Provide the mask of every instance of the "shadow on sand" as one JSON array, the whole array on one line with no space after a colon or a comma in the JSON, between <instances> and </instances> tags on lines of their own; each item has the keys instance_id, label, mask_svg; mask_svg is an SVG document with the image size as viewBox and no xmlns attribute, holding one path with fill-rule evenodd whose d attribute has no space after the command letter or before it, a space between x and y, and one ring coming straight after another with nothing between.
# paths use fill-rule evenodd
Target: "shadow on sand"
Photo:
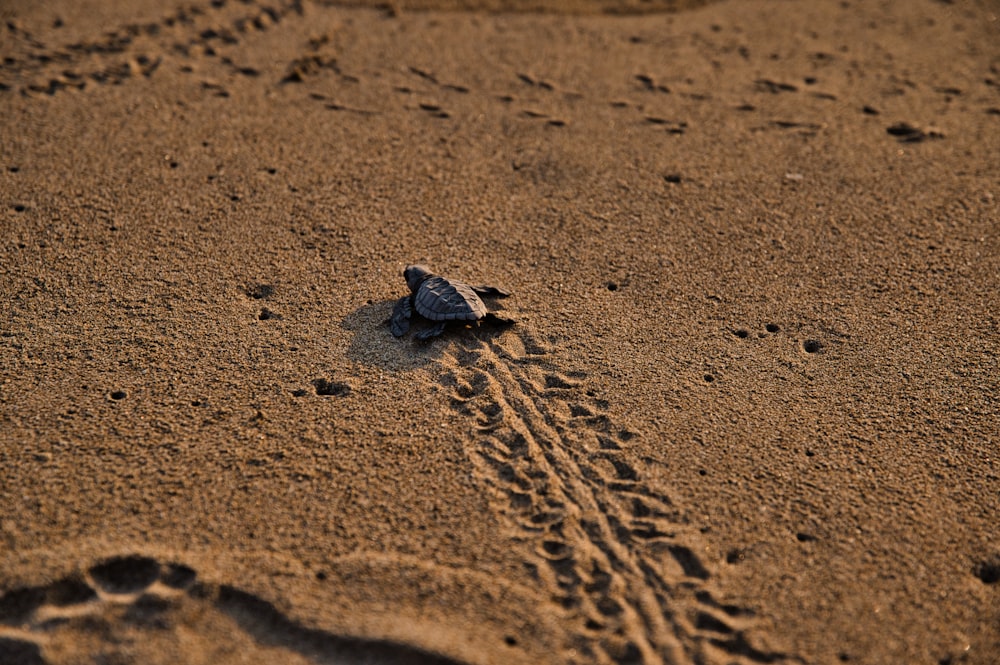
<instances>
[{"instance_id":1,"label":"shadow on sand","mask_svg":"<svg viewBox=\"0 0 1000 665\"><path fill-rule=\"evenodd\" d=\"M461 322L451 323L442 335L426 341L415 340L413 336L431 324L415 316L408 335L397 339L390 333L389 322L396 299L372 302L357 309L342 320L341 327L353 333L346 355L351 361L393 372L408 371L425 366L431 362L439 360L451 343L457 339L468 341L475 340L485 341L498 335L511 326L512 322L491 317L465 326ZM501 309L491 304L491 309Z\"/></svg>"}]
</instances>

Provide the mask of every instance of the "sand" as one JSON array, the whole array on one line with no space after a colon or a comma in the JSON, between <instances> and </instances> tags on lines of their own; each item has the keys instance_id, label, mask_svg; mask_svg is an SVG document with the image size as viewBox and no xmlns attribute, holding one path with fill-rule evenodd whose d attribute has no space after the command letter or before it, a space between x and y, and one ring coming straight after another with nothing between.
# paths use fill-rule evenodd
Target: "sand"
<instances>
[{"instance_id":1,"label":"sand","mask_svg":"<svg viewBox=\"0 0 1000 665\"><path fill-rule=\"evenodd\" d=\"M716 3L552 3L541 13L537 3L403 3L370 8L284 0L5 1L0 7L0 466L0 663L75 663L992 663L1000 663L1000 7L995 2L730 0ZM429 343L391 336L387 320L406 287L400 272L415 261L472 284L496 284L514 295L488 303L515 326L455 326Z\"/></svg>"}]
</instances>

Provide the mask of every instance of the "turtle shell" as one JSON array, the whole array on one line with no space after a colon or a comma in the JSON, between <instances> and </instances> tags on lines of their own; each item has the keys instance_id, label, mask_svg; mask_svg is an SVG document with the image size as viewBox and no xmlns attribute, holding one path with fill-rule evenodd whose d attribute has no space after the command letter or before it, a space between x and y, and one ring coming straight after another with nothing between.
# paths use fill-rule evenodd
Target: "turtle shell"
<instances>
[{"instance_id":1,"label":"turtle shell","mask_svg":"<svg viewBox=\"0 0 1000 665\"><path fill-rule=\"evenodd\" d=\"M484 303L471 287L460 282L452 281L440 276L432 276L421 283L414 297L414 307L421 316L434 321L443 321L460 320L471 321L483 318L488 311Z\"/></svg>"}]
</instances>

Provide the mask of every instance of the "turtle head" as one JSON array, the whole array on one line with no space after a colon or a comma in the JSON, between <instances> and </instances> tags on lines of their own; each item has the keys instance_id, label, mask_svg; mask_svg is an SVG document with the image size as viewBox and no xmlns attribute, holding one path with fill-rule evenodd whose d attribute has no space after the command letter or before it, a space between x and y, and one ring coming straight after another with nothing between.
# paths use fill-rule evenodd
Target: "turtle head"
<instances>
[{"instance_id":1,"label":"turtle head","mask_svg":"<svg viewBox=\"0 0 1000 665\"><path fill-rule=\"evenodd\" d=\"M419 288L421 283L434 274L425 265L410 265L405 268L403 274L408 286L413 293L416 293Z\"/></svg>"}]
</instances>

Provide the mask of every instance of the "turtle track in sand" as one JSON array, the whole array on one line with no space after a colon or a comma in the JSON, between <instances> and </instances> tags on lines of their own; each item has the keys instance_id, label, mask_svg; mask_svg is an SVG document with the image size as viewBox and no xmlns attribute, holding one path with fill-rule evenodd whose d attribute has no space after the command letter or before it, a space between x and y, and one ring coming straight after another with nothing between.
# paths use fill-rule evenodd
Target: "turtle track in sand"
<instances>
[{"instance_id":1,"label":"turtle track in sand","mask_svg":"<svg viewBox=\"0 0 1000 665\"><path fill-rule=\"evenodd\" d=\"M755 626L752 609L717 602L711 589L711 572L693 548L697 535L668 497L646 482L626 450L636 433L617 426L606 413L607 404L587 389L585 373L561 373L547 357L551 350L523 331L492 339L465 337L440 360L447 370L441 381L450 394L452 407L475 420L468 449L478 479L490 489L492 506L526 550L530 570L576 626L564 660L573 663L790 663L802 660L761 646L748 635Z\"/></svg>"}]
</instances>

